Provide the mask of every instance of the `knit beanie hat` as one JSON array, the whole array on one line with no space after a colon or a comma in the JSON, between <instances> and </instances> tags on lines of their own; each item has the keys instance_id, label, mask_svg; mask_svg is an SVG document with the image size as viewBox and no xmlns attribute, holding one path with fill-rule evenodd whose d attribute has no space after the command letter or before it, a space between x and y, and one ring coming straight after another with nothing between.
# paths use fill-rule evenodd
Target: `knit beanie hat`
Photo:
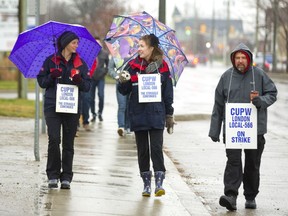
<instances>
[{"instance_id":1,"label":"knit beanie hat","mask_svg":"<svg viewBox=\"0 0 288 216\"><path fill-rule=\"evenodd\" d=\"M79 41L79 38L74 32L70 31L64 31L66 32L62 33L58 39L58 44L57 42L58 48L59 50L63 50L69 43L75 39L78 39Z\"/></svg>"}]
</instances>

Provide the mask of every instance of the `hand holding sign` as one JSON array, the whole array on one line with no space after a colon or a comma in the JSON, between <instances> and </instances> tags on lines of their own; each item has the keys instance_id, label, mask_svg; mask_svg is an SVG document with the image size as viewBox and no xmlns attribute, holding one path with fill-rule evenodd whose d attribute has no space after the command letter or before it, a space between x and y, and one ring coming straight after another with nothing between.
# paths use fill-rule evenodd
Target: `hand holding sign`
<instances>
[{"instance_id":1,"label":"hand holding sign","mask_svg":"<svg viewBox=\"0 0 288 216\"><path fill-rule=\"evenodd\" d=\"M72 77L72 81L76 84L80 84L82 82L82 78L80 74L76 74Z\"/></svg>"},{"instance_id":2,"label":"hand holding sign","mask_svg":"<svg viewBox=\"0 0 288 216\"><path fill-rule=\"evenodd\" d=\"M58 69L56 69L52 71L50 76L51 76L52 79L55 79L61 76L62 74L62 72Z\"/></svg>"}]
</instances>

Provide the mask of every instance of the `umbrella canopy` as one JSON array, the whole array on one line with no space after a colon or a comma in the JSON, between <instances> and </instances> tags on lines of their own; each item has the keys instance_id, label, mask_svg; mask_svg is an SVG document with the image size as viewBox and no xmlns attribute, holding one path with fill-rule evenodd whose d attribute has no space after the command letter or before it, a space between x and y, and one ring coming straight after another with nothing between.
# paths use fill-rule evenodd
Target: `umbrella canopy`
<instances>
[{"instance_id":1,"label":"umbrella canopy","mask_svg":"<svg viewBox=\"0 0 288 216\"><path fill-rule=\"evenodd\" d=\"M13 62L26 78L36 78L42 66L45 59L52 54L57 52L57 39L63 32L67 31L71 31L75 33L79 38L79 45L77 51L87 64L90 69L93 63L93 62L101 49L101 47L89 32L84 26L64 23L57 22L53 21L49 21L49 22L26 31L21 33L18 37L9 57L9 59Z\"/></svg>"},{"instance_id":2,"label":"umbrella canopy","mask_svg":"<svg viewBox=\"0 0 288 216\"><path fill-rule=\"evenodd\" d=\"M180 46L178 39L176 38L175 31L159 21L153 18L151 15L144 11L145 12L136 13L129 15L118 15L114 17L112 24L105 38L105 42L115 62L117 69L123 68L129 61L137 56L138 44L139 39L143 36L152 33L158 37L160 43L160 47L164 53L164 59L168 64L173 81L174 86L175 86L185 66L188 62L186 57Z\"/></svg>"}]
</instances>

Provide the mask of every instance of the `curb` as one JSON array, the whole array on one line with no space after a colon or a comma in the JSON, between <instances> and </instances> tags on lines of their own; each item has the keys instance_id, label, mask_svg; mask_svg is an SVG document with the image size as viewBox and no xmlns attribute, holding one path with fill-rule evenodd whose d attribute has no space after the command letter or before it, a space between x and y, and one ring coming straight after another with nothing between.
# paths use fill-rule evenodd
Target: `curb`
<instances>
[{"instance_id":1,"label":"curb","mask_svg":"<svg viewBox=\"0 0 288 216\"><path fill-rule=\"evenodd\" d=\"M211 114L206 114L196 113L194 114L179 114L175 115L175 120L178 121L189 121L204 120L209 120L211 118Z\"/></svg>"}]
</instances>

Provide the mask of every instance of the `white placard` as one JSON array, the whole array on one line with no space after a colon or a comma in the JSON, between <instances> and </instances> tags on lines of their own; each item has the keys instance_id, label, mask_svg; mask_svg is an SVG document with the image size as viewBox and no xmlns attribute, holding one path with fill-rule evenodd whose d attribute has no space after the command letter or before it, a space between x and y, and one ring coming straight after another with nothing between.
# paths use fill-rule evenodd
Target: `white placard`
<instances>
[{"instance_id":1,"label":"white placard","mask_svg":"<svg viewBox=\"0 0 288 216\"><path fill-rule=\"evenodd\" d=\"M62 84L57 84L56 101L56 112L65 113L72 113L76 114L78 111L78 87L74 85Z\"/></svg>"},{"instance_id":2,"label":"white placard","mask_svg":"<svg viewBox=\"0 0 288 216\"><path fill-rule=\"evenodd\" d=\"M226 149L257 149L257 109L253 104L249 103L226 103L226 117L225 121L226 133Z\"/></svg>"},{"instance_id":3,"label":"white placard","mask_svg":"<svg viewBox=\"0 0 288 216\"><path fill-rule=\"evenodd\" d=\"M154 102L161 102L161 85L160 74L139 74L138 77L138 89L139 103Z\"/></svg>"}]
</instances>

